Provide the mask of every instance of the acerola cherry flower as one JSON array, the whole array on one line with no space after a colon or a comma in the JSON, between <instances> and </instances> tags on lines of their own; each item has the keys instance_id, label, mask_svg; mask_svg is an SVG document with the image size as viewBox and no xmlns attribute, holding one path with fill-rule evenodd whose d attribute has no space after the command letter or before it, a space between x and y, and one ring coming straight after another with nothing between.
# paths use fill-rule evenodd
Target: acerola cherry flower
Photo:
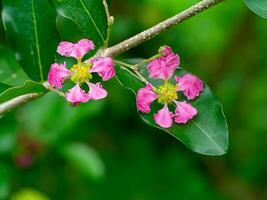
<instances>
[{"instance_id":1,"label":"acerola cherry flower","mask_svg":"<svg viewBox=\"0 0 267 200\"><path fill-rule=\"evenodd\" d=\"M178 92L182 91L186 97L190 100L194 99L198 96L203 89L203 82L196 77L190 74L186 74L181 77L174 77L178 84L172 84L170 80L180 63L179 56L173 53L171 48L167 46L164 46L159 49L159 53L156 59L154 59L148 63L147 69L151 78L162 79L164 80L164 83L157 88L153 87L149 82L145 87L138 90L136 98L137 108L140 112L147 113L151 113L151 104L157 99L158 103L162 104L164 107L154 114L154 119L155 123L164 128L170 128L173 124L174 121L179 124L183 124L187 122L197 115L197 110L189 103L185 101L178 101ZM171 112L167 106L171 104L177 105L176 106L175 112Z\"/></svg>"},{"instance_id":2,"label":"acerola cherry flower","mask_svg":"<svg viewBox=\"0 0 267 200\"><path fill-rule=\"evenodd\" d=\"M91 73L97 73L101 77L104 82L115 76L115 72L114 65L112 58L106 57L95 57L83 62L82 60L85 55L90 51L94 49L94 43L90 40L86 39L82 39L76 43L66 42L65 41L60 43L57 49L58 53L63 56L76 58L77 62L69 69L66 68L66 63L61 64L55 63L51 65L50 70L48 76L48 83L52 86L61 90L63 82L67 79L69 79L76 84L73 88L68 90L65 95L67 101L73 105L77 105L83 102L87 102L90 100L98 100L106 97L108 93L102 86L100 82L96 83L90 82L93 77ZM89 91L85 92L81 87L83 84L87 84Z\"/></svg>"}]
</instances>

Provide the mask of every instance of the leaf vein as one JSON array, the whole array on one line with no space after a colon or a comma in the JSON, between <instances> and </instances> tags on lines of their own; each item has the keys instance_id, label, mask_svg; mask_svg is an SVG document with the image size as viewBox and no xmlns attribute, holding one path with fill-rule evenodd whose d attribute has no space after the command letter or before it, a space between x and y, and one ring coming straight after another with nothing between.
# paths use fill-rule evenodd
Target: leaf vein
<instances>
[{"instance_id":1,"label":"leaf vein","mask_svg":"<svg viewBox=\"0 0 267 200\"><path fill-rule=\"evenodd\" d=\"M33 19L34 29L35 38L36 48L38 63L40 74L41 81L43 81L44 80L41 61L40 50L38 35L36 20L36 18L34 6L34 0L31 0L32 6L32 15Z\"/></svg>"},{"instance_id":2,"label":"leaf vein","mask_svg":"<svg viewBox=\"0 0 267 200\"><path fill-rule=\"evenodd\" d=\"M90 13L86 7L83 1L84 0L80 0L81 3L87 14L95 27L98 33L103 41L105 40L103 35L101 33L97 25L93 19Z\"/></svg>"}]
</instances>

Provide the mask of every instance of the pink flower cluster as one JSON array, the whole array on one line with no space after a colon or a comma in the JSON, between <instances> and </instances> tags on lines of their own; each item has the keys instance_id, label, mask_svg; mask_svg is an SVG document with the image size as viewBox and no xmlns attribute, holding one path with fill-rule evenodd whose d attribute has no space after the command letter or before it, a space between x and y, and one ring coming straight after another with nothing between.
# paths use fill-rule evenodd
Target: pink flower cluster
<instances>
[{"instance_id":1,"label":"pink flower cluster","mask_svg":"<svg viewBox=\"0 0 267 200\"><path fill-rule=\"evenodd\" d=\"M73 65L71 69L66 69L66 63L61 64L55 63L51 65L50 70L48 76L48 83L52 86L58 89L62 89L62 85L65 80L69 79L75 83L74 87L66 92L65 96L67 101L74 105L91 100L96 100L104 98L107 96L107 92L102 86L100 82L96 83L89 82L92 77L92 73L97 73L101 77L104 82L115 76L115 72L114 65L112 58L108 57L95 57L83 62L82 60L85 55L90 51L94 49L94 43L90 40L86 39L82 39L76 43L66 42L65 41L60 43L57 49L57 51L60 55L68 57L72 57L77 59L77 64ZM87 92L81 88L81 84L88 84L89 91Z\"/></svg>"},{"instance_id":2,"label":"pink flower cluster","mask_svg":"<svg viewBox=\"0 0 267 200\"><path fill-rule=\"evenodd\" d=\"M156 88L149 83L143 88L139 89L136 96L137 108L140 112L147 113L151 113L151 104L157 99L160 104L163 104L163 108L154 114L154 119L155 123L164 128L169 128L173 125L173 121L179 124L182 124L186 123L190 120L197 115L197 110L189 103L185 101L177 101L179 92L183 92L184 95L187 99L192 100L199 96L200 92L204 90L203 82L195 76L190 74L186 74L180 77L175 76L176 84L170 83L170 80L180 63L179 55L173 53L171 48L167 46L162 46L159 51L158 58L154 59L148 63L147 69L149 73L150 78L160 79L164 80L164 84ZM171 103L177 106L174 112L170 112L168 107Z\"/></svg>"}]
</instances>

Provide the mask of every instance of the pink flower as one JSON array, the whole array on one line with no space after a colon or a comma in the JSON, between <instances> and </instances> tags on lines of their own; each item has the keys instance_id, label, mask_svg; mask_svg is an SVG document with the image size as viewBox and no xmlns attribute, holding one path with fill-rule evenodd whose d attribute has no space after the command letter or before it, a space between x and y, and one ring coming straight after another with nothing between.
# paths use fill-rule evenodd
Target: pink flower
<instances>
[{"instance_id":1,"label":"pink flower","mask_svg":"<svg viewBox=\"0 0 267 200\"><path fill-rule=\"evenodd\" d=\"M166 56L162 56L159 58L153 60L148 64L147 68L149 73L149 77L152 78L162 79L167 80L172 76L176 69L179 65L180 64L180 60L178 55L173 53L171 53Z\"/></svg>"},{"instance_id":2,"label":"pink flower","mask_svg":"<svg viewBox=\"0 0 267 200\"><path fill-rule=\"evenodd\" d=\"M181 102L175 101L176 105L175 116L175 122L178 123L183 123L183 124L188 122L188 120L190 120L197 114L197 110L190 104L185 102Z\"/></svg>"},{"instance_id":3,"label":"pink flower","mask_svg":"<svg viewBox=\"0 0 267 200\"><path fill-rule=\"evenodd\" d=\"M66 93L66 100L72 104L73 105L78 105L80 103L84 102L88 102L89 100L90 99L88 94L86 94L86 92L80 88L79 84L78 82L75 86Z\"/></svg>"},{"instance_id":4,"label":"pink flower","mask_svg":"<svg viewBox=\"0 0 267 200\"><path fill-rule=\"evenodd\" d=\"M103 81L106 81L115 76L115 72L113 60L109 57L99 57L91 60L91 61L93 65L90 71L91 73L95 72L99 74L102 77Z\"/></svg>"},{"instance_id":5,"label":"pink flower","mask_svg":"<svg viewBox=\"0 0 267 200\"><path fill-rule=\"evenodd\" d=\"M184 76L180 77L175 77L176 80L178 84L178 91L183 91L184 95L190 100L195 99L198 95L199 97L200 92L202 92L204 88L203 83L202 81L195 76L190 74L185 74Z\"/></svg>"},{"instance_id":6,"label":"pink flower","mask_svg":"<svg viewBox=\"0 0 267 200\"><path fill-rule=\"evenodd\" d=\"M194 76L189 74L185 75L182 77L174 77L179 84L174 84L169 80L173 75L176 69L180 62L178 55L173 53L171 48L167 46L164 46L159 49L159 53L160 57L153 60L149 63L147 68L151 78L162 79L164 80L163 84L154 89L150 82L147 86L139 89L136 96L136 102L138 111L145 113L151 113L151 103L157 99L157 102L165 106L154 114L154 120L156 124L164 128L170 128L173 124L173 122L180 124L182 123L186 123L190 120L197 115L197 110L190 104L186 102L178 102L177 99L179 98L178 93L179 91L183 91L188 99L192 99L199 95L199 92L203 90L203 84L201 80ZM174 112L170 111L168 105L176 103L176 108Z\"/></svg>"},{"instance_id":7,"label":"pink flower","mask_svg":"<svg viewBox=\"0 0 267 200\"><path fill-rule=\"evenodd\" d=\"M103 89L102 85L99 83L94 84L89 82L87 83L89 87L89 92L88 94L90 99L97 100L102 99L106 97L108 93L107 92L105 89Z\"/></svg>"},{"instance_id":8,"label":"pink flower","mask_svg":"<svg viewBox=\"0 0 267 200\"><path fill-rule=\"evenodd\" d=\"M171 111L170 113L168 107L165 103L164 107L155 114L154 115L154 119L156 123L157 124L162 127L165 128L170 128L172 126L173 122L173 114Z\"/></svg>"},{"instance_id":9,"label":"pink flower","mask_svg":"<svg viewBox=\"0 0 267 200\"><path fill-rule=\"evenodd\" d=\"M137 109L141 112L145 113L149 113L151 111L150 106L150 105L154 100L158 98L157 94L155 94L152 90L152 85L150 84L149 83L146 87L139 89L136 97L137 105Z\"/></svg>"},{"instance_id":10,"label":"pink flower","mask_svg":"<svg viewBox=\"0 0 267 200\"><path fill-rule=\"evenodd\" d=\"M90 40L86 39L82 39L76 43L66 42L65 41L60 43L57 49L57 51L60 55L68 57L73 57L77 59L82 59L83 56L89 52L89 51L94 49L94 43Z\"/></svg>"},{"instance_id":11,"label":"pink flower","mask_svg":"<svg viewBox=\"0 0 267 200\"><path fill-rule=\"evenodd\" d=\"M67 78L70 74L70 73L68 69L66 69L66 63L62 64L59 64L55 63L51 65L50 70L48 74L48 83L52 86L58 88L62 88L62 84L66 77Z\"/></svg>"},{"instance_id":12,"label":"pink flower","mask_svg":"<svg viewBox=\"0 0 267 200\"><path fill-rule=\"evenodd\" d=\"M88 102L90 100L97 100L102 99L106 97L108 93L102 86L100 82L95 84L90 82L93 78L92 73L96 72L102 77L103 81L105 81L115 76L115 72L114 65L112 58L108 57L101 57L88 59L87 61L82 61L83 56L89 52L89 51L94 49L94 45L92 41L87 39L82 39L76 43L67 42L65 41L60 43L57 49L57 51L60 55L69 57L73 57L77 59L77 63L72 66L69 70L66 67L66 63L62 64L52 64L48 76L48 81L51 86L58 88L62 88L62 84L67 77L71 81L75 83L75 86L66 92L65 97L67 101L73 105L77 105L84 102ZM89 88L89 92L87 93L79 86L84 86L86 83Z\"/></svg>"}]
</instances>

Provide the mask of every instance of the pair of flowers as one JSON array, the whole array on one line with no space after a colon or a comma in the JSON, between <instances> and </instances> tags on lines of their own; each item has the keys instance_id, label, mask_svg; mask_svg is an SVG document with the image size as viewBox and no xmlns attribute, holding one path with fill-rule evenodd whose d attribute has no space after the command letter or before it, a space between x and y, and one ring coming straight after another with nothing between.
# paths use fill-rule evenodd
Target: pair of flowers
<instances>
[{"instance_id":1,"label":"pair of flowers","mask_svg":"<svg viewBox=\"0 0 267 200\"><path fill-rule=\"evenodd\" d=\"M157 99L159 103L164 107L154 114L154 119L155 123L164 128L170 128L173 124L174 121L179 124L183 124L186 123L195 116L197 115L197 109L195 108L189 103L185 101L178 101L178 93L183 92L184 96L189 100L192 100L199 96L200 92L203 91L204 86L202 81L195 76L190 74L186 74L180 77L176 76L174 77L177 84L172 84L170 81L176 69L180 64L180 60L178 55L173 53L171 48L167 46L164 46L159 49L159 53L157 58L152 60L148 63L147 68L150 78L161 79L165 82L161 85L157 89L149 83L145 87L138 90L136 98L137 108L140 112L145 113L151 113L151 104ZM176 105L176 108L174 112L170 112L168 106L172 104Z\"/></svg>"},{"instance_id":2,"label":"pair of flowers","mask_svg":"<svg viewBox=\"0 0 267 200\"><path fill-rule=\"evenodd\" d=\"M108 93L102 86L100 82L96 83L89 82L93 78L92 73L97 73L101 77L104 82L115 76L115 72L113 60L109 57L99 57L90 59L83 62L82 60L85 55L90 51L94 49L94 43L90 40L86 39L82 39L76 43L66 42L61 42L58 47L57 50L58 53L63 56L76 58L77 63L69 69L66 68L66 63L61 64L55 63L51 65L50 70L48 76L48 83L52 86L56 88L61 89L64 81L68 79L75 83L74 87L67 91L65 95L66 100L72 104L72 105L76 105L83 102L87 102L90 100L98 100L106 97ZM80 87L84 84L88 84L89 91L87 92Z\"/></svg>"},{"instance_id":3,"label":"pair of flowers","mask_svg":"<svg viewBox=\"0 0 267 200\"><path fill-rule=\"evenodd\" d=\"M186 74L180 77L175 76L176 84L172 84L170 81L175 71L180 64L180 60L178 55L173 53L171 48L167 46L164 46L159 49L158 55L148 63L147 68L150 78L161 79L165 82L157 88L148 83L144 88L139 89L136 96L137 108L140 112L147 113L151 113L151 104L157 99L159 103L164 107L154 114L154 119L155 123L164 128L170 128L175 120L176 123L186 123L196 115L197 115L197 110L189 103L185 101L177 101L179 97L178 94L182 92L188 100L192 100L199 96L200 92L203 91L203 82L196 77L190 74ZM86 61L82 61L83 57L90 51L94 49L94 45L92 41L87 39L82 39L76 43L66 42L61 42L57 49L58 53L63 56L76 58L77 63L69 69L66 68L66 63L60 64L56 63L52 64L48 76L48 81L51 86L60 89L64 81L68 79L75 83L74 87L68 90L65 95L67 101L74 105L91 100L97 100L105 98L108 93L102 86L100 82L96 83L92 83L91 80L93 78L92 73L98 73L104 82L115 76L114 64L112 58L108 57L94 57ZM175 104L176 108L174 112L170 112L168 106L171 104ZM80 87L85 84L87 84L89 89L87 92Z\"/></svg>"}]
</instances>

